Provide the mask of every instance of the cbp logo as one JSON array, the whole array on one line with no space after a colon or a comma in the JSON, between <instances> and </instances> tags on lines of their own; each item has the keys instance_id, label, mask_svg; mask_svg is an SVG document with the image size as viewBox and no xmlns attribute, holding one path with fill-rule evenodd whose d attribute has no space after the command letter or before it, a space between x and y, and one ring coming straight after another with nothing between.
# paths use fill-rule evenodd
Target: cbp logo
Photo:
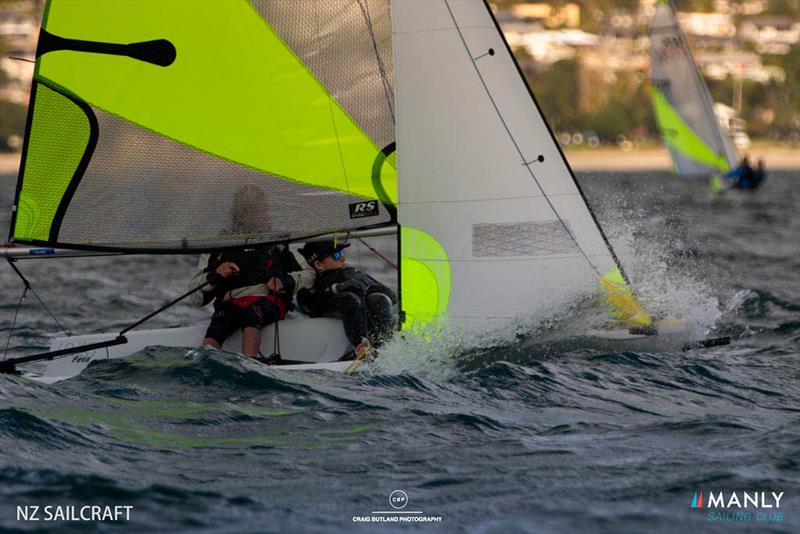
<instances>
[{"instance_id":1,"label":"cbp logo","mask_svg":"<svg viewBox=\"0 0 800 534\"><path fill-rule=\"evenodd\" d=\"M372 511L370 515L353 516L351 520L355 523L441 523L443 519L442 516L426 516L422 510L407 510L409 499L407 493L402 490L394 490L389 495L389 505L388 509Z\"/></svg>"},{"instance_id":2,"label":"cbp logo","mask_svg":"<svg viewBox=\"0 0 800 534\"><path fill-rule=\"evenodd\" d=\"M389 499L390 506L395 509L398 510L402 509L406 507L408 503L408 496L404 491L400 490L395 490L390 494Z\"/></svg>"},{"instance_id":3,"label":"cbp logo","mask_svg":"<svg viewBox=\"0 0 800 534\"><path fill-rule=\"evenodd\" d=\"M353 203L349 205L350 218L353 219L367 217L379 216L379 205L377 200L371 200L369 201L365 201Z\"/></svg>"}]
</instances>

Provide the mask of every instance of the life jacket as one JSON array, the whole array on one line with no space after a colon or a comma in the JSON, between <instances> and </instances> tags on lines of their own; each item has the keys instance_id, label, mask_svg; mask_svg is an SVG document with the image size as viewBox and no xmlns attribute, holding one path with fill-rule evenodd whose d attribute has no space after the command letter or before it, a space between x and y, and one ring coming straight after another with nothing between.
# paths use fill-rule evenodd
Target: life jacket
<instances>
[{"instance_id":1,"label":"life jacket","mask_svg":"<svg viewBox=\"0 0 800 534\"><path fill-rule=\"evenodd\" d=\"M220 281L213 292L218 300L233 289L264 284L272 277L282 277L290 272L302 270L295 257L285 245L267 245L267 246L227 250L212 254L209 259L207 271L212 272L221 264L225 262L235 263L240 269L239 274ZM287 309L291 309L292 292L286 292L278 295L240 297L233 302L241 307L246 307L263 298L267 298L278 304L283 315Z\"/></svg>"}]
</instances>

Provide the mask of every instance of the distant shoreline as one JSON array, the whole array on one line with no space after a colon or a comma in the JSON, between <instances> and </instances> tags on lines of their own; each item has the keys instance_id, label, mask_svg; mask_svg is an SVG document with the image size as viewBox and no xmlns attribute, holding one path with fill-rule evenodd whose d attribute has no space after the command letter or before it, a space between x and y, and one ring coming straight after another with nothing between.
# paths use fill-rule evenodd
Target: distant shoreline
<instances>
[{"instance_id":1,"label":"distant shoreline","mask_svg":"<svg viewBox=\"0 0 800 534\"><path fill-rule=\"evenodd\" d=\"M618 149L605 147L596 149L566 150L565 154L572 168L577 171L670 171L671 165L667 151L662 148L649 148L627 152ZM764 158L768 170L800 170L800 148L776 147L756 147L749 151L751 160L755 161L759 158ZM0 153L0 174L15 173L19 169L20 153Z\"/></svg>"},{"instance_id":2,"label":"distant shoreline","mask_svg":"<svg viewBox=\"0 0 800 534\"><path fill-rule=\"evenodd\" d=\"M649 148L627 152L612 148L599 148L597 149L566 150L565 154L571 166L577 171L669 171L672 167L667 149L659 148ZM779 147L754 147L748 152L752 163L760 158L764 159L768 171L773 170L779 171L800 170L800 148Z\"/></svg>"}]
</instances>

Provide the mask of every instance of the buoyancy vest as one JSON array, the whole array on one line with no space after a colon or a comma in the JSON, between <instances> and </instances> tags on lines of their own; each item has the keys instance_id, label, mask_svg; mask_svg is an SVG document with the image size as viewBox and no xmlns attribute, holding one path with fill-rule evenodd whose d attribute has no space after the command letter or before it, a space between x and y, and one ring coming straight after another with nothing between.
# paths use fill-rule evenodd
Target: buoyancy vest
<instances>
[{"instance_id":1,"label":"buoyancy vest","mask_svg":"<svg viewBox=\"0 0 800 534\"><path fill-rule=\"evenodd\" d=\"M206 271L210 273L214 272L219 265L226 262L233 262L241 269L237 275L218 281L214 290L214 296L220 297L233 290L239 288L263 284L272 277L284 278L287 273L302 270L296 259L286 245L267 245L267 246L227 250L211 254ZM292 295L291 291L287 291L279 296L288 307L291 301Z\"/></svg>"}]
</instances>

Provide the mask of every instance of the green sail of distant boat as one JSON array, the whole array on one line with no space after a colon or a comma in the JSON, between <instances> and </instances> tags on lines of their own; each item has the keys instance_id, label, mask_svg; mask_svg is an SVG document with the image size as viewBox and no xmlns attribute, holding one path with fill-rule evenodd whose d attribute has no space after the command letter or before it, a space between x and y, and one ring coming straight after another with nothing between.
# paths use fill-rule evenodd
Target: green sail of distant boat
<instances>
[{"instance_id":1,"label":"green sail of distant boat","mask_svg":"<svg viewBox=\"0 0 800 534\"><path fill-rule=\"evenodd\" d=\"M736 151L728 135L722 128L713 111L713 103L707 87L693 59L684 35L680 28L673 8L668 0L659 0L651 27L651 59L652 99L658 127L672 159L674 173L685 176L707 176L725 172L736 165L737 158Z\"/></svg>"}]
</instances>

